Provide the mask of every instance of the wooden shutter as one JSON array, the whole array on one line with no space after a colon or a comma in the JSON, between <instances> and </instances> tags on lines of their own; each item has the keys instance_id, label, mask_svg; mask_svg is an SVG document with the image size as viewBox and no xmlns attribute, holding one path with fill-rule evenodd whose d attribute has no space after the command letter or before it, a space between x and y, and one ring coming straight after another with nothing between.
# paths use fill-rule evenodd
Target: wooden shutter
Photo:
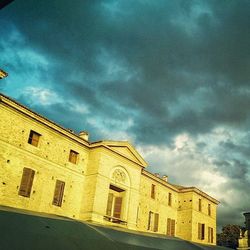
<instances>
[{"instance_id":1,"label":"wooden shutter","mask_svg":"<svg viewBox=\"0 0 250 250\"><path fill-rule=\"evenodd\" d=\"M111 216L112 209L113 199L113 194L111 193L109 193L108 198L107 205L106 214L109 216Z\"/></svg>"},{"instance_id":2,"label":"wooden shutter","mask_svg":"<svg viewBox=\"0 0 250 250\"><path fill-rule=\"evenodd\" d=\"M77 159L78 153L72 150L70 150L69 159L70 162L76 164L77 163Z\"/></svg>"},{"instance_id":3,"label":"wooden shutter","mask_svg":"<svg viewBox=\"0 0 250 250\"><path fill-rule=\"evenodd\" d=\"M155 199L155 186L153 183L151 186L151 198Z\"/></svg>"},{"instance_id":4,"label":"wooden shutter","mask_svg":"<svg viewBox=\"0 0 250 250\"><path fill-rule=\"evenodd\" d=\"M208 215L211 216L211 204L208 204Z\"/></svg>"},{"instance_id":5,"label":"wooden shutter","mask_svg":"<svg viewBox=\"0 0 250 250\"><path fill-rule=\"evenodd\" d=\"M28 143L32 145L37 147L38 145L39 140L40 136L40 134L36 132L31 130L29 136Z\"/></svg>"},{"instance_id":6,"label":"wooden shutter","mask_svg":"<svg viewBox=\"0 0 250 250\"><path fill-rule=\"evenodd\" d=\"M202 209L202 203L200 202L202 202L200 198L199 201L198 208L200 212Z\"/></svg>"},{"instance_id":7,"label":"wooden shutter","mask_svg":"<svg viewBox=\"0 0 250 250\"><path fill-rule=\"evenodd\" d=\"M171 219L169 218L167 218L167 235L170 236L171 234Z\"/></svg>"},{"instance_id":8,"label":"wooden shutter","mask_svg":"<svg viewBox=\"0 0 250 250\"><path fill-rule=\"evenodd\" d=\"M159 216L158 212L157 214L156 212L154 215L154 232L157 232L158 230Z\"/></svg>"},{"instance_id":9,"label":"wooden shutter","mask_svg":"<svg viewBox=\"0 0 250 250\"><path fill-rule=\"evenodd\" d=\"M175 236L175 220L171 220L171 236Z\"/></svg>"},{"instance_id":10,"label":"wooden shutter","mask_svg":"<svg viewBox=\"0 0 250 250\"><path fill-rule=\"evenodd\" d=\"M113 216L116 218L120 218L121 214L122 202L122 197L115 197L114 212Z\"/></svg>"},{"instance_id":11,"label":"wooden shutter","mask_svg":"<svg viewBox=\"0 0 250 250\"><path fill-rule=\"evenodd\" d=\"M61 206L62 205L62 201L64 192L65 182L58 180L56 182L54 194L53 200L52 204L57 206Z\"/></svg>"},{"instance_id":12,"label":"wooden shutter","mask_svg":"<svg viewBox=\"0 0 250 250\"><path fill-rule=\"evenodd\" d=\"M23 168L23 172L20 186L18 194L22 196L29 197L31 192L33 181L35 173L35 171L29 168Z\"/></svg>"},{"instance_id":13,"label":"wooden shutter","mask_svg":"<svg viewBox=\"0 0 250 250\"><path fill-rule=\"evenodd\" d=\"M168 200L168 205L171 206L172 204L172 193L169 193Z\"/></svg>"},{"instance_id":14,"label":"wooden shutter","mask_svg":"<svg viewBox=\"0 0 250 250\"><path fill-rule=\"evenodd\" d=\"M201 239L201 223L198 223L198 239Z\"/></svg>"},{"instance_id":15,"label":"wooden shutter","mask_svg":"<svg viewBox=\"0 0 250 250\"><path fill-rule=\"evenodd\" d=\"M150 211L149 213L148 222L148 228L146 229L150 230L151 228L151 223L153 214L154 213Z\"/></svg>"}]
</instances>

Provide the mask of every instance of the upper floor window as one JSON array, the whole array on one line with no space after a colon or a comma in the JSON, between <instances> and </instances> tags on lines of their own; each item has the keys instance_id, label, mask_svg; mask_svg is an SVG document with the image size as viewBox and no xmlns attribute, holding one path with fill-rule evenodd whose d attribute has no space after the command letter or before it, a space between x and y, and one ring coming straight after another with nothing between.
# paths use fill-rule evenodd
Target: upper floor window
<instances>
[{"instance_id":1,"label":"upper floor window","mask_svg":"<svg viewBox=\"0 0 250 250\"><path fill-rule=\"evenodd\" d=\"M211 204L208 204L208 215L211 216Z\"/></svg>"},{"instance_id":2,"label":"upper floor window","mask_svg":"<svg viewBox=\"0 0 250 250\"><path fill-rule=\"evenodd\" d=\"M202 201L203 200L199 199L198 208L199 211L202 211Z\"/></svg>"},{"instance_id":3,"label":"upper floor window","mask_svg":"<svg viewBox=\"0 0 250 250\"><path fill-rule=\"evenodd\" d=\"M169 193L168 196L168 205L171 206L172 206L172 193Z\"/></svg>"},{"instance_id":4,"label":"upper floor window","mask_svg":"<svg viewBox=\"0 0 250 250\"><path fill-rule=\"evenodd\" d=\"M153 183L151 186L151 198L155 199L155 186Z\"/></svg>"},{"instance_id":5,"label":"upper floor window","mask_svg":"<svg viewBox=\"0 0 250 250\"><path fill-rule=\"evenodd\" d=\"M30 197L31 189L32 189L33 181L35 173L34 169L26 168L27 167L23 168L23 172L20 186L18 194L25 197Z\"/></svg>"},{"instance_id":6,"label":"upper floor window","mask_svg":"<svg viewBox=\"0 0 250 250\"><path fill-rule=\"evenodd\" d=\"M28 142L30 144L37 147L39 142L39 139L41 135L38 133L32 130L31 130L29 135Z\"/></svg>"},{"instance_id":7,"label":"upper floor window","mask_svg":"<svg viewBox=\"0 0 250 250\"><path fill-rule=\"evenodd\" d=\"M71 150L70 151L69 158L69 162L76 164L77 163L78 153L78 152Z\"/></svg>"}]
</instances>

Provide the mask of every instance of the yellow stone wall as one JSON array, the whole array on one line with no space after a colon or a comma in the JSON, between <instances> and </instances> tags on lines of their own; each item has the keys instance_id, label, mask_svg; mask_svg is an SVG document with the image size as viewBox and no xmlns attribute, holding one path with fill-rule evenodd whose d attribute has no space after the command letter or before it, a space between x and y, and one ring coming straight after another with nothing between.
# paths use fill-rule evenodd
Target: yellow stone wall
<instances>
[{"instance_id":1,"label":"yellow stone wall","mask_svg":"<svg viewBox=\"0 0 250 250\"><path fill-rule=\"evenodd\" d=\"M159 185L159 181L154 180L158 178L154 178L152 174L142 175L141 178L140 193L139 212L138 216L137 225L138 230L143 231L148 231L153 232L148 229L148 224L149 212L158 213L159 215L159 225L157 233L166 234L167 226L167 218L173 219L177 222L178 195L177 190L174 190L163 185ZM151 198L151 187L153 183L155 186L155 199ZM168 196L170 192L172 195L172 204L170 207L168 204ZM148 175L153 177L151 179Z\"/></svg>"},{"instance_id":2,"label":"yellow stone wall","mask_svg":"<svg viewBox=\"0 0 250 250\"><path fill-rule=\"evenodd\" d=\"M86 221L92 221L103 224L114 225L114 223L105 220L108 196L110 189L110 185L116 186L122 190L123 200L121 215L121 220L127 223L121 226L140 231L148 232L148 223L149 211L159 214L159 224L157 233L166 234L168 218L175 220L175 236L197 242L207 243L207 226L212 227L214 231L214 242L216 242L216 200L193 188L187 192L179 187L175 186L144 170L145 163L136 151L132 152L131 145L125 146L124 142L117 147L108 141L101 143L89 143L72 133L17 104L9 100L0 101L0 205L3 205L35 211L56 214ZM35 173L31 194L29 198L18 195L19 188L24 167L33 169ZM58 207L52 204L56 180L65 181L65 187L62 206ZM41 136L37 147L28 143L30 129L38 132ZM203 241L198 240L198 223L206 223L206 237ZM71 149L79 153L76 165L69 162L69 153ZM155 184L155 199L151 198L151 185ZM198 211L198 199L202 199L202 212ZM172 205L168 204L168 194L172 193ZM211 204L211 216L208 216L207 204Z\"/></svg>"},{"instance_id":3,"label":"yellow stone wall","mask_svg":"<svg viewBox=\"0 0 250 250\"><path fill-rule=\"evenodd\" d=\"M83 174L88 160L88 149L79 145L68 139L62 137L62 135L33 120L27 118L21 114L5 107L1 105L1 116L0 129L1 133L0 144L0 184L0 204L20 208L36 211L50 213L54 213L75 218L79 217L80 206L82 197L75 194L80 194L83 188L84 178ZM35 170L35 175L30 198L25 197L18 195L18 192L24 166ZM52 202L55 186L56 179L66 182L62 207L52 206ZM30 129L33 129L42 135L37 148L27 143ZM79 153L79 159L78 164L73 164L68 162L69 152L71 148Z\"/></svg>"}]
</instances>

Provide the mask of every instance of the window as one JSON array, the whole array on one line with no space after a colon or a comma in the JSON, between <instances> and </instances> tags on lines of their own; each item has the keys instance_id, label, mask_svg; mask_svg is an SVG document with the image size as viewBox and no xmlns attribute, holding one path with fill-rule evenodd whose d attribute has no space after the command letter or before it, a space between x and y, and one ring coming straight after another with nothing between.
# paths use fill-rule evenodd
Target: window
<instances>
[{"instance_id":1,"label":"window","mask_svg":"<svg viewBox=\"0 0 250 250\"><path fill-rule=\"evenodd\" d=\"M61 207L63 198L65 183L65 182L58 180L56 182L54 193L53 201L52 203L53 205Z\"/></svg>"},{"instance_id":2,"label":"window","mask_svg":"<svg viewBox=\"0 0 250 250\"><path fill-rule=\"evenodd\" d=\"M208 228L208 241L209 243L213 243L213 228L209 227Z\"/></svg>"},{"instance_id":3,"label":"window","mask_svg":"<svg viewBox=\"0 0 250 250\"><path fill-rule=\"evenodd\" d=\"M208 204L208 215L211 216L211 204Z\"/></svg>"},{"instance_id":4,"label":"window","mask_svg":"<svg viewBox=\"0 0 250 250\"><path fill-rule=\"evenodd\" d=\"M111 185L110 184L110 188L108 198L106 211L106 215L119 219L121 218L122 208L122 204L123 198L125 191L115 186Z\"/></svg>"},{"instance_id":5,"label":"window","mask_svg":"<svg viewBox=\"0 0 250 250\"><path fill-rule=\"evenodd\" d=\"M150 230L156 232L158 231L159 219L159 214L157 213L155 213L151 211L149 211L148 224L148 226L147 230Z\"/></svg>"},{"instance_id":6,"label":"window","mask_svg":"<svg viewBox=\"0 0 250 250\"><path fill-rule=\"evenodd\" d=\"M168 218L167 221L167 235L170 236L175 236L175 220L170 218Z\"/></svg>"},{"instance_id":7,"label":"window","mask_svg":"<svg viewBox=\"0 0 250 250\"><path fill-rule=\"evenodd\" d=\"M154 232L157 232L158 230L159 219L159 215L160 214L156 213L154 215Z\"/></svg>"},{"instance_id":8,"label":"window","mask_svg":"<svg viewBox=\"0 0 250 250\"><path fill-rule=\"evenodd\" d=\"M151 228L153 224L153 214L155 214L151 211L149 211L148 224L148 226L147 230L151 230Z\"/></svg>"},{"instance_id":9,"label":"window","mask_svg":"<svg viewBox=\"0 0 250 250\"><path fill-rule=\"evenodd\" d=\"M69 162L76 164L77 163L78 153L76 151L70 150L69 158Z\"/></svg>"},{"instance_id":10,"label":"window","mask_svg":"<svg viewBox=\"0 0 250 250\"><path fill-rule=\"evenodd\" d=\"M171 206L172 206L172 193L169 193L168 196L168 205Z\"/></svg>"},{"instance_id":11,"label":"window","mask_svg":"<svg viewBox=\"0 0 250 250\"><path fill-rule=\"evenodd\" d=\"M198 208L198 209L201 213L202 209L202 201L203 200L199 199Z\"/></svg>"},{"instance_id":12,"label":"window","mask_svg":"<svg viewBox=\"0 0 250 250\"><path fill-rule=\"evenodd\" d=\"M29 135L28 142L30 144L36 147L38 146L40 136L41 136L40 134L32 130L31 130Z\"/></svg>"},{"instance_id":13,"label":"window","mask_svg":"<svg viewBox=\"0 0 250 250\"><path fill-rule=\"evenodd\" d=\"M204 240L205 238L205 224L199 223L198 224L198 239L200 240Z\"/></svg>"},{"instance_id":14,"label":"window","mask_svg":"<svg viewBox=\"0 0 250 250\"><path fill-rule=\"evenodd\" d=\"M21 196L28 197L30 197L30 195L32 187L34 177L35 173L35 171L29 168L23 168L23 172L20 186L18 194Z\"/></svg>"},{"instance_id":15,"label":"window","mask_svg":"<svg viewBox=\"0 0 250 250\"><path fill-rule=\"evenodd\" d=\"M154 199L155 199L155 186L153 183L151 186L151 198Z\"/></svg>"}]
</instances>

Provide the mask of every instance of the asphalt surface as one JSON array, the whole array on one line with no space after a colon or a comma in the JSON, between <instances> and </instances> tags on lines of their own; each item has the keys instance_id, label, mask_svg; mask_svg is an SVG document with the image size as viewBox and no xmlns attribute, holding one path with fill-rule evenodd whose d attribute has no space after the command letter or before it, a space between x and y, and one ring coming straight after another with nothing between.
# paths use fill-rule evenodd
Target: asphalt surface
<instances>
[{"instance_id":1,"label":"asphalt surface","mask_svg":"<svg viewBox=\"0 0 250 250\"><path fill-rule=\"evenodd\" d=\"M93 224L81 222L62 217L52 215L40 214L23 210L17 210L0 206L0 250L87 250L104 250L108 249L111 250L115 249L122 250L162 249L171 250L197 250L201 249L206 250L218 250L229 249L216 246L209 246L196 244L173 237L151 235L147 233L135 233L130 230L117 229L108 227L100 226Z\"/></svg>"}]
</instances>

